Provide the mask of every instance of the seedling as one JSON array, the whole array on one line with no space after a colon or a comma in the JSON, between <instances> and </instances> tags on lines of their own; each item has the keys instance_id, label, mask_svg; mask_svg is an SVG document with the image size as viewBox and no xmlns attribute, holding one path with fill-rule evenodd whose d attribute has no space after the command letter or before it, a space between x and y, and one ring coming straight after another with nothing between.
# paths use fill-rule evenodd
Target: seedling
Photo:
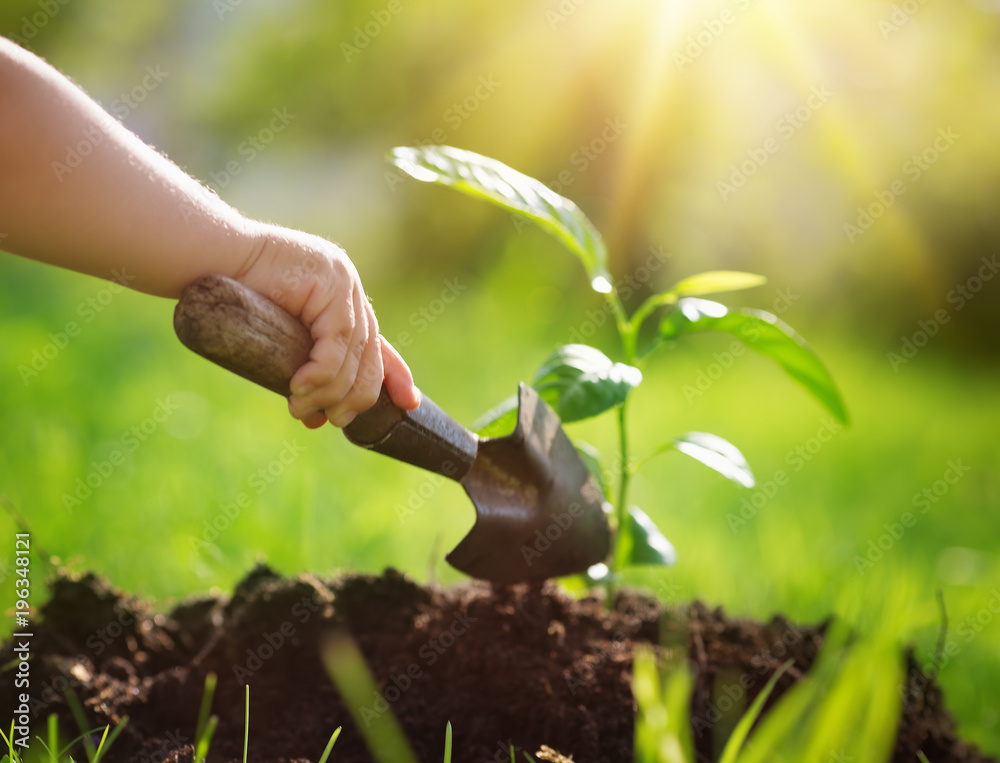
<instances>
[{"instance_id":1,"label":"seedling","mask_svg":"<svg viewBox=\"0 0 1000 763\"><path fill-rule=\"evenodd\" d=\"M416 179L441 184L492 203L537 224L565 244L582 262L594 291L603 295L618 334L623 362L615 362L597 348L577 343L560 347L542 362L531 384L567 424L614 411L617 418L618 453L614 463L617 497L613 499L610 481L605 478L607 460L584 443L576 446L603 490L616 517L617 535L609 565L596 565L589 573L591 582L614 579L625 566L643 564L672 565L676 557L672 546L643 511L629 503L630 479L639 468L660 453L676 450L700 461L743 487L752 487L755 481L745 458L733 444L713 434L698 432L681 433L639 459L633 458L628 426L629 397L643 380L642 367L652 353L696 332L715 331L730 333L751 348L772 359L819 400L841 423L848 421L844 403L826 367L801 336L770 312L730 307L702 298L709 294L746 289L766 282L762 276L734 271L707 272L685 278L666 291L649 296L630 316L608 269L606 245L597 229L575 204L534 179L488 157L446 146L430 146L393 149L389 160ZM482 435L506 434L513 428L516 400L510 397L477 423Z\"/></svg>"}]
</instances>

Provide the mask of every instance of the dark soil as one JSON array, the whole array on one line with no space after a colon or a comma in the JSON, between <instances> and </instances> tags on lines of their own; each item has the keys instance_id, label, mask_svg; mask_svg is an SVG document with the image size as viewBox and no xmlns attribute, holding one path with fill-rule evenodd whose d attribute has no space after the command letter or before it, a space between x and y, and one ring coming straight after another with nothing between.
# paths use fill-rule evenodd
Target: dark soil
<instances>
[{"instance_id":1,"label":"dark soil","mask_svg":"<svg viewBox=\"0 0 1000 763\"><path fill-rule=\"evenodd\" d=\"M61 575L51 583L52 595L34 629L32 673L33 718L40 726L51 712L59 713L68 739L73 725L63 694L68 686L80 697L94 726L130 719L105 761L192 761L194 726L207 672L219 675L213 710L220 718L208 761L242 760L244 683L251 685L250 759L256 761L317 761L334 727L345 726L330 761L345 763L370 760L359 732L325 671L320 649L334 636L350 634L360 648L379 687L362 710L365 720L388 717L387 708L397 717L420 761L441 761L446 721L453 724L456 761L510 760L500 753L511 745L533 754L546 746L580 763L631 761L635 707L630 688L632 647L639 642L655 643L664 662L688 660L697 675L691 715L700 762L713 760L713 744L724 740L733 721L782 663L794 657L794 665L778 683L773 702L810 668L822 643L825 625L798 627L778 617L765 624L730 618L697 602L680 610L662 610L655 602L635 594L620 595L609 610L597 597L576 601L550 587L495 590L477 583L446 589L420 587L391 569L379 577L349 576L327 580L304 574L289 580L260 565L239 584L231 597L192 599L163 614L116 591L92 575ZM892 760L910 763L921 749L930 761L984 761L991 760L957 739L938 687L911 665L910 682L919 686L905 705ZM731 715L719 717L721 687L738 684L741 676L748 690ZM11 685L11 643L0 654L6 672L0 682ZM13 717L12 697L5 691L0 699L0 719ZM544 759L562 759L546 751Z\"/></svg>"}]
</instances>

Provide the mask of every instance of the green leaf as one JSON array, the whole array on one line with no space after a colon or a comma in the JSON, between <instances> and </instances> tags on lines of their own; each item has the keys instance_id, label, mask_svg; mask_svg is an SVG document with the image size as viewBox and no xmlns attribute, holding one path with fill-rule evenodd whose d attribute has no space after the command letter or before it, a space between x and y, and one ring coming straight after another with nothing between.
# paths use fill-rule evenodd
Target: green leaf
<instances>
[{"instance_id":1,"label":"green leaf","mask_svg":"<svg viewBox=\"0 0 1000 763\"><path fill-rule=\"evenodd\" d=\"M469 195L482 198L538 224L561 241L581 259L595 291L605 293L612 291L611 279L608 271L606 246L598 231L578 207L571 201L557 194L542 183L495 160L475 153L448 146L426 146L418 148L396 147L388 154L389 161L418 180L446 185Z\"/></svg>"},{"instance_id":2,"label":"green leaf","mask_svg":"<svg viewBox=\"0 0 1000 763\"><path fill-rule=\"evenodd\" d=\"M620 363L615 363L597 349L584 345L574 344L560 347L544 360L536 374L532 384L542 399L551 405L564 423L568 423L590 418L623 403L630 392L641 383L642 375L638 368Z\"/></svg>"},{"instance_id":3,"label":"green leaf","mask_svg":"<svg viewBox=\"0 0 1000 763\"><path fill-rule=\"evenodd\" d=\"M631 566L647 565L660 566L673 566L676 562L676 551L672 545L656 526L652 519L636 506L629 506L629 521L632 546L624 563Z\"/></svg>"},{"instance_id":4,"label":"green leaf","mask_svg":"<svg viewBox=\"0 0 1000 763\"><path fill-rule=\"evenodd\" d=\"M679 301L676 309L666 315L660 325L660 336L667 340L676 339L683 335L700 331L724 331L735 336L748 346L778 362L789 375L804 386L815 397L842 423L847 423L848 415L842 398L828 370L807 342L790 327L771 313L745 308L731 309L717 302L695 298L687 298Z\"/></svg>"},{"instance_id":5,"label":"green leaf","mask_svg":"<svg viewBox=\"0 0 1000 763\"><path fill-rule=\"evenodd\" d=\"M631 366L613 362L597 349L584 345L567 345L557 349L544 360L535 375L532 386L546 403L552 406L563 422L567 423L593 417L623 402L631 390L638 386L642 379L641 371ZM518 397L513 395L485 413L470 427L481 437L495 437L510 434L517 423Z\"/></svg>"},{"instance_id":6,"label":"green leaf","mask_svg":"<svg viewBox=\"0 0 1000 763\"><path fill-rule=\"evenodd\" d=\"M678 436L663 449L672 448L691 457L708 466L727 478L747 488L755 486L755 480L747 461L739 449L723 438L713 434L702 432L689 432Z\"/></svg>"},{"instance_id":7,"label":"green leaf","mask_svg":"<svg viewBox=\"0 0 1000 763\"><path fill-rule=\"evenodd\" d=\"M710 271L691 276L676 283L668 292L674 295L678 298L682 298L722 292L727 292L752 288L766 283L766 278L760 275L738 271Z\"/></svg>"},{"instance_id":8,"label":"green leaf","mask_svg":"<svg viewBox=\"0 0 1000 763\"><path fill-rule=\"evenodd\" d=\"M580 440L576 440L573 444L581 460L598 483L602 493L609 501L611 500L609 481L601 460L601 455L599 451L587 442Z\"/></svg>"},{"instance_id":9,"label":"green leaf","mask_svg":"<svg viewBox=\"0 0 1000 763\"><path fill-rule=\"evenodd\" d=\"M471 425L471 429L481 437L496 437L510 434L514 429L517 423L518 401L518 395L512 395L485 413Z\"/></svg>"},{"instance_id":10,"label":"green leaf","mask_svg":"<svg viewBox=\"0 0 1000 763\"><path fill-rule=\"evenodd\" d=\"M759 275L737 271L711 271L694 275L681 280L665 292L654 294L647 298L633 314L632 322L631 342L635 342L646 319L657 309L663 306L676 304L679 299L713 293L751 288L766 283L766 278Z\"/></svg>"}]
</instances>

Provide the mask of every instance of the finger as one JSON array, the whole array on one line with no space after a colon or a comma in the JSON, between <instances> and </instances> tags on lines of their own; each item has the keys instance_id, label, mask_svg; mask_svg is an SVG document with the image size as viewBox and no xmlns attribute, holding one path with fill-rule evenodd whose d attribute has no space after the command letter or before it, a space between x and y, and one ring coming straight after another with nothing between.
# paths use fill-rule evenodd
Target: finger
<instances>
[{"instance_id":1,"label":"finger","mask_svg":"<svg viewBox=\"0 0 1000 763\"><path fill-rule=\"evenodd\" d=\"M343 364L356 328L357 316L354 299L336 299L331 302L316 318L310 326L310 330L314 343L310 351L309 360L294 373L290 385L294 397L306 398L317 389L329 385Z\"/></svg>"},{"instance_id":2,"label":"finger","mask_svg":"<svg viewBox=\"0 0 1000 763\"><path fill-rule=\"evenodd\" d=\"M339 408L342 414L341 403L349 394L355 384L359 369L369 341L369 336L375 324L374 316L359 285L352 293L355 313L354 330L341 365L329 383L321 386L303 399L302 404L324 411L332 411Z\"/></svg>"},{"instance_id":3,"label":"finger","mask_svg":"<svg viewBox=\"0 0 1000 763\"><path fill-rule=\"evenodd\" d=\"M325 411L328 419L335 425L341 427L347 426L358 414L370 408L377 400L381 389L383 378L383 369L377 323L372 312L369 322L369 333L352 388L337 405Z\"/></svg>"},{"instance_id":4,"label":"finger","mask_svg":"<svg viewBox=\"0 0 1000 763\"><path fill-rule=\"evenodd\" d=\"M343 301L351 305L351 323L353 327L350 336L345 342L343 326L336 323L342 319L341 310L331 310L319 315L313 325L313 335L319 337L311 355L320 357L308 364L311 368L303 367L304 386L298 388L301 394L293 395L291 401L293 415L314 410L322 411L338 404L353 386L361 356L364 352L368 330L368 305L359 288L352 291L351 299ZM315 367L321 364L331 365L339 360L339 365L331 372ZM327 348L316 350L321 345Z\"/></svg>"},{"instance_id":5,"label":"finger","mask_svg":"<svg viewBox=\"0 0 1000 763\"><path fill-rule=\"evenodd\" d=\"M421 393L414 383L411 371L404 360L384 336L379 336L385 383L391 399L397 407L406 410L413 410L420 405Z\"/></svg>"},{"instance_id":6,"label":"finger","mask_svg":"<svg viewBox=\"0 0 1000 763\"><path fill-rule=\"evenodd\" d=\"M327 416L319 410L305 419L302 420L305 426L310 429L319 429L327 423Z\"/></svg>"},{"instance_id":7,"label":"finger","mask_svg":"<svg viewBox=\"0 0 1000 763\"><path fill-rule=\"evenodd\" d=\"M293 401L290 397L288 401L289 412L293 417L301 420L305 426L311 429L319 428L325 424L327 420L324 413L313 408L294 407Z\"/></svg>"}]
</instances>

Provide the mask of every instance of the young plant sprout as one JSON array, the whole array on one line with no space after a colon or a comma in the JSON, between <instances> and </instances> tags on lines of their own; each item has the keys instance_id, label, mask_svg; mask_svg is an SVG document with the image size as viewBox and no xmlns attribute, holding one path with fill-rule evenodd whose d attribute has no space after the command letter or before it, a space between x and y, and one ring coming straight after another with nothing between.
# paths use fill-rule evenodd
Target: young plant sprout
<instances>
[{"instance_id":1,"label":"young plant sprout","mask_svg":"<svg viewBox=\"0 0 1000 763\"><path fill-rule=\"evenodd\" d=\"M534 179L492 159L448 146L429 146L418 148L395 148L389 155L389 161L418 180L441 184L489 202L536 223L566 245L582 262L593 289L605 298L620 340L622 362L615 362L597 348L581 344L560 346L542 362L531 384L566 424L613 411L617 419L618 453L614 460L617 493L613 497L601 455L585 444L575 444L614 508L618 532L609 565L596 565L589 574L592 582L607 579L631 564L673 565L676 558L674 549L645 512L629 503L630 477L654 455L674 450L694 458L745 488L755 485L752 473L740 450L723 438L704 432L680 433L641 458L633 457L628 424L628 405L631 394L643 380L642 367L651 354L693 333L708 331L728 332L751 348L772 359L819 400L841 423L848 421L844 403L826 367L802 337L771 313L747 308L733 308L702 298L709 294L746 289L766 282L762 276L736 271L710 271L685 278L666 291L649 296L630 316L608 269L606 245L597 229L575 204ZM513 397L493 408L476 426L483 435L504 435L514 427L517 403Z\"/></svg>"}]
</instances>

